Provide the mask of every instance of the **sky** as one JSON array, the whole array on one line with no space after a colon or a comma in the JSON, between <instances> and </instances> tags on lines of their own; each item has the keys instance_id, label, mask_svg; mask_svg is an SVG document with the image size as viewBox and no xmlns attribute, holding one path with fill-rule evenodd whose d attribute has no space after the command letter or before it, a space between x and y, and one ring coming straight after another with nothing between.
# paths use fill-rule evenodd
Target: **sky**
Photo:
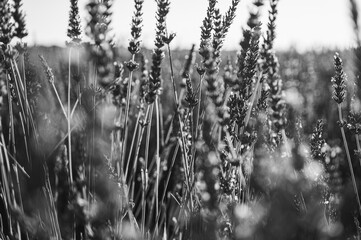
<instances>
[{"instance_id":1,"label":"sky","mask_svg":"<svg viewBox=\"0 0 361 240\"><path fill-rule=\"evenodd\" d=\"M312 49L331 48L347 48L353 46L355 41L350 14L349 0L279 0L278 11L275 47L283 50L293 47L301 51ZM67 39L66 34L70 1L66 0L23 0L23 9L26 13L26 18L29 35L26 40L31 45L35 44L42 45L57 45L64 46ZM172 43L176 47L188 49L194 43L199 45L200 33L200 27L206 14L208 0L171 0L170 11L167 18L168 31L178 34ZM133 0L114 0L113 11L112 33L119 45L126 45L130 37L130 25L133 12ZM236 17L223 46L228 50L240 49L238 44L242 37L242 27L246 24L252 0L241 0L237 10ZM144 0L144 24L142 40L144 45L149 48L153 47L155 23L156 4L154 0ZM84 7L88 0L78 0L83 28L86 24L87 14ZM265 5L262 9L262 19L263 27L266 27L269 2L265 0ZM218 0L218 6L222 12L226 12L232 0ZM359 8L361 14L361 0L356 0Z\"/></svg>"}]
</instances>

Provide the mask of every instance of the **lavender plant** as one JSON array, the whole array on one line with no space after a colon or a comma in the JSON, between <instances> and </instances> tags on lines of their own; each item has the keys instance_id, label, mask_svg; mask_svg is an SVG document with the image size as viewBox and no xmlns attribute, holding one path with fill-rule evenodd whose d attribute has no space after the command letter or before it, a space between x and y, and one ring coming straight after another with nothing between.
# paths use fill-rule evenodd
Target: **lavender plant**
<instances>
[{"instance_id":1,"label":"lavender plant","mask_svg":"<svg viewBox=\"0 0 361 240\"><path fill-rule=\"evenodd\" d=\"M1 44L0 105L0 238L25 240L36 239L305 239L348 239L359 235L359 213L354 211L354 204L361 211L358 189L359 166L355 164L360 152L359 136L360 122L356 100L346 121L343 116L346 106L347 79L341 58L336 54L334 60L335 73L332 79L333 92L332 97L336 102L344 148L338 146L338 133L334 131L333 108L329 105L329 117L317 113L308 115L327 119L328 125L319 120L312 131L311 120L290 107L284 107L293 89L308 83L299 83L312 74L301 63L303 58L310 59L309 53L297 55L300 74L293 74L292 57L288 58L287 53L276 53L275 47L278 0L270 0L268 24L264 33L261 27L261 10L265 4L262 0L253 1L238 52L223 52L223 45L237 13L240 1L232 0L226 12L222 14L216 0L209 0L206 15L200 30L199 63L195 66L195 44L189 51L186 59L171 44L176 35L168 31L166 23L171 3L167 0L157 0L155 46L151 54L150 69L146 66L149 53L142 45L144 0L134 0L129 42L125 48L117 45L111 35L113 0L89 0L86 6L88 16L85 32L88 38L82 38L78 1L71 0L67 33L69 44L68 61L62 60L63 49L51 54L40 48L35 50L41 52L40 61L35 61L31 55L32 49L13 47L14 39L27 37L26 24L21 0L0 1L0 40ZM312 68L316 77L308 79L313 87L325 74L329 85L329 70L320 70L327 61L313 61ZM355 2L351 1L354 26L358 26ZM306 96L312 95L314 101L322 96L316 88ZM318 57L328 59L327 53ZM191 73L195 67L199 75ZM353 148L356 154L349 154Z\"/></svg>"}]
</instances>

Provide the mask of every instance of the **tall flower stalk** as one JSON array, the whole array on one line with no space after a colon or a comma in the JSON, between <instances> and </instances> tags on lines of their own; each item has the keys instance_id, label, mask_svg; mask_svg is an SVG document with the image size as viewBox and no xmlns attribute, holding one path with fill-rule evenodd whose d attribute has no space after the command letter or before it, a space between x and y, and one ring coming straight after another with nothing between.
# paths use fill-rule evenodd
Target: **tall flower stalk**
<instances>
[{"instance_id":1,"label":"tall flower stalk","mask_svg":"<svg viewBox=\"0 0 361 240\"><path fill-rule=\"evenodd\" d=\"M132 38L129 43L128 49L132 56L130 60L126 64L129 71L129 77L127 85L127 97L125 115L124 132L122 150L121 160L120 165L123 169L123 162L125 158L127 146L128 132L129 126L128 128L128 123L130 107L130 103L132 90L133 72L135 70L139 67L139 64L135 62L135 55L140 52L140 46L141 40L140 40L142 28L142 20L143 22L142 16L143 14L142 9L144 0L134 0L135 11L132 19L131 34Z\"/></svg>"},{"instance_id":2,"label":"tall flower stalk","mask_svg":"<svg viewBox=\"0 0 361 240\"><path fill-rule=\"evenodd\" d=\"M219 9L215 9L214 12L214 32L212 42L213 56L216 61L218 67L221 61L221 52L224 42L225 38L234 19L236 15L236 13L237 7L240 1L241 0L232 0L231 6L230 6L228 10L223 17L222 14L221 16Z\"/></svg>"},{"instance_id":3,"label":"tall flower stalk","mask_svg":"<svg viewBox=\"0 0 361 240\"><path fill-rule=\"evenodd\" d=\"M81 34L81 28L79 11L78 4L78 0L70 0L71 7L70 5L69 19L67 33L67 35L70 39L72 43L79 43L81 40L80 36Z\"/></svg>"},{"instance_id":4,"label":"tall flower stalk","mask_svg":"<svg viewBox=\"0 0 361 240\"><path fill-rule=\"evenodd\" d=\"M70 0L71 6L70 5L69 21L67 35L70 39L69 45L68 64L68 78L67 101L67 119L68 141L68 150L69 168L70 182L72 185L74 180L73 177L72 155L71 126L71 110L72 112L71 105L71 69L72 51L72 47L79 44L81 40L80 36L81 34L80 18L79 13L78 4L78 0Z\"/></svg>"},{"instance_id":5,"label":"tall flower stalk","mask_svg":"<svg viewBox=\"0 0 361 240\"><path fill-rule=\"evenodd\" d=\"M341 58L337 52L334 57L334 62L335 74L331 80L333 84L333 89L334 89L332 98L337 104L338 114L340 125L341 132L343 140L345 150L351 175L352 182L356 197L357 203L358 203L359 213L361 216L361 204L355 177L348 145L346 137L344 128L345 122L342 115L342 104L345 100L346 88L346 82L347 78L345 73L343 71L343 64Z\"/></svg>"},{"instance_id":6,"label":"tall flower stalk","mask_svg":"<svg viewBox=\"0 0 361 240\"><path fill-rule=\"evenodd\" d=\"M278 12L277 8L278 4L278 0L271 0L270 2L269 21L267 25L267 30L263 45L260 53L262 58L261 69L265 79L265 84L267 84L269 88L268 93L269 100L270 116L270 140L272 145L278 145L279 141L280 135L283 135L283 140L286 144L287 148L287 141L284 129L286 125L285 110L285 106L284 101L282 95L282 88L283 82L279 74L279 64L278 59L274 52L274 40L276 36L275 30L276 26L275 24Z\"/></svg>"},{"instance_id":7,"label":"tall flower stalk","mask_svg":"<svg viewBox=\"0 0 361 240\"><path fill-rule=\"evenodd\" d=\"M166 17L169 12L170 0L157 0L156 25L155 47L153 51L152 58L152 64L150 72L146 95L145 94L145 99L148 104L148 107L150 112L149 117L149 122L146 140L145 155L145 168L147 169L148 164L149 150L150 139L151 123L154 108L154 104L156 104L155 108L156 112L156 145L155 156L154 158L156 162L156 175L155 192L153 200L155 200L155 216L157 217L159 214L159 191L160 169L160 138L159 134L160 128L160 119L159 114L160 110L159 103L159 96L161 93L162 82L161 75L161 65L164 58L164 52L162 48L165 46L164 38L166 35ZM156 221L156 229L158 225L158 221ZM151 211L152 213L153 208L152 206ZM156 236L158 233L156 231Z\"/></svg>"},{"instance_id":8,"label":"tall flower stalk","mask_svg":"<svg viewBox=\"0 0 361 240\"><path fill-rule=\"evenodd\" d=\"M163 50L164 44L163 38L166 34L165 29L166 31L166 17L169 12L169 7L170 3L169 0L157 0L158 9L156 13L156 20L157 18L156 28L155 47L153 51L152 58L152 64L150 73L149 78L148 93L147 91L146 99L149 105L155 101L156 96L160 94L161 86L161 64L164 58L164 54Z\"/></svg>"}]
</instances>

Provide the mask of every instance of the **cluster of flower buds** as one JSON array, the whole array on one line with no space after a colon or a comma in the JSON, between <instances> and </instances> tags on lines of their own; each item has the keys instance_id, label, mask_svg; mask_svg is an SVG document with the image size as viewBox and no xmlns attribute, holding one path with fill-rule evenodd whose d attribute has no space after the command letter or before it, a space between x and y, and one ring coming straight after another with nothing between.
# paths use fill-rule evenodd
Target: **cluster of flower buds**
<instances>
[{"instance_id":1,"label":"cluster of flower buds","mask_svg":"<svg viewBox=\"0 0 361 240\"><path fill-rule=\"evenodd\" d=\"M155 49L153 50L152 61L152 65L149 77L148 90L146 97L147 104L150 104L154 102L157 95L161 94L161 64L164 57L164 53L162 49L165 43L163 39L166 34L166 17L169 11L169 7L170 3L169 0L157 0L157 4L158 8L156 14L157 23L156 24L156 28ZM167 38L167 40L172 40L175 35L171 38Z\"/></svg>"},{"instance_id":2,"label":"cluster of flower buds","mask_svg":"<svg viewBox=\"0 0 361 240\"><path fill-rule=\"evenodd\" d=\"M80 34L81 36L81 29L79 11L78 4L78 0L71 0L70 3L71 3L71 7L69 15L69 23L68 25L67 36L72 40L67 44L72 45L76 45L80 43L81 41Z\"/></svg>"},{"instance_id":3,"label":"cluster of flower buds","mask_svg":"<svg viewBox=\"0 0 361 240\"><path fill-rule=\"evenodd\" d=\"M87 34L93 42L89 46L89 50L91 57L91 59L94 63L97 70L97 81L100 86L104 87L111 83L114 79L113 72L114 68L112 64L114 55L111 40L108 39L107 36L109 32L110 19L111 15L110 9L112 5L112 0L103 1L100 3L96 0L91 0L87 5L87 9L90 16L87 27Z\"/></svg>"},{"instance_id":4,"label":"cluster of flower buds","mask_svg":"<svg viewBox=\"0 0 361 240\"><path fill-rule=\"evenodd\" d=\"M341 104L344 100L345 99L346 89L345 91L346 86L345 82L346 80L346 76L344 72L343 71L343 65L342 60L337 52L334 57L334 62L335 74L331 81L332 81L333 85L332 85L334 89L333 94L333 100L335 100L337 104Z\"/></svg>"},{"instance_id":5,"label":"cluster of flower buds","mask_svg":"<svg viewBox=\"0 0 361 240\"><path fill-rule=\"evenodd\" d=\"M139 53L140 51L140 45L141 41L140 40L142 28L142 23L143 19L142 18L143 14L142 9L144 0L135 0L135 10L134 15L132 19L131 32L132 39L130 40L128 48L129 52L133 55Z\"/></svg>"}]
</instances>

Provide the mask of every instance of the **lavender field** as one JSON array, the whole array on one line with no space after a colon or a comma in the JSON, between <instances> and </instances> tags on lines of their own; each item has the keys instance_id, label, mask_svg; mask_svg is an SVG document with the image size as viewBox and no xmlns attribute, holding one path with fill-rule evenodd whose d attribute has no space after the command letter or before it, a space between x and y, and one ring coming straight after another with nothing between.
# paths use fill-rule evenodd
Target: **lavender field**
<instances>
[{"instance_id":1,"label":"lavender field","mask_svg":"<svg viewBox=\"0 0 361 240\"><path fill-rule=\"evenodd\" d=\"M276 48L280 0L253 0L247 10L247 21L239 31L239 42L233 49L223 48L241 6L239 0L230 0L227 11L221 11L219 5L222 0L208 0L204 20L199 23L199 41L185 49L176 46L177 29L168 29L167 20L177 9L172 8L172 0L154 0L155 36L152 48L143 45L149 36L144 33L144 0L132 0L132 9L121 9L133 13L129 21L129 40L126 45L116 42L111 28L115 0L87 0L85 10L87 16L86 25L82 24L79 0L70 0L68 28L62 30L67 36L66 46L44 46L27 43L28 23L22 0L0 0L0 240L79 240L102 239L171 240L204 239L236 240L329 239L361 239L361 142L361 32L357 0L345 1L354 44L347 48L341 47L304 50Z\"/></svg>"}]
</instances>

